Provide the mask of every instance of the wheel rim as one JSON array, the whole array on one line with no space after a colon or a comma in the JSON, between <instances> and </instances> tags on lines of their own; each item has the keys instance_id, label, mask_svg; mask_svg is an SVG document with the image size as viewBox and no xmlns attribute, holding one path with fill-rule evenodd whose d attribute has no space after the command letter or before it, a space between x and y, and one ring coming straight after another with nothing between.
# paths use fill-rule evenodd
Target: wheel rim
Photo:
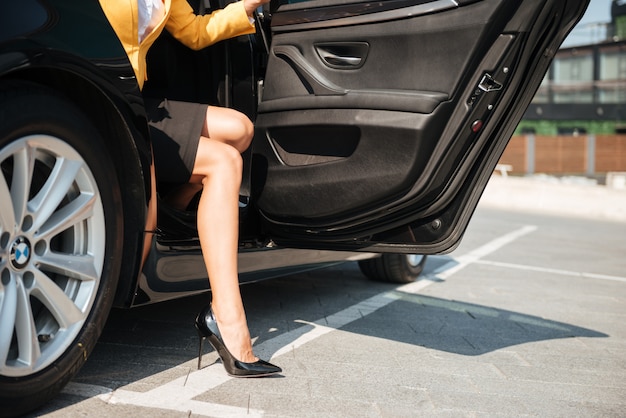
<instances>
[{"instance_id":1,"label":"wheel rim","mask_svg":"<svg viewBox=\"0 0 626 418\"><path fill-rule=\"evenodd\" d=\"M97 183L87 164L76 150L60 139L43 134L19 138L0 150L0 250L0 375L17 377L30 375L42 370L62 355L78 335L91 311L98 289L103 266L106 240L104 211Z\"/></svg>"},{"instance_id":2,"label":"wheel rim","mask_svg":"<svg viewBox=\"0 0 626 418\"><path fill-rule=\"evenodd\" d=\"M406 257L408 263L411 267L415 267L419 266L422 261L424 257L424 255L416 254L407 254Z\"/></svg>"}]
</instances>

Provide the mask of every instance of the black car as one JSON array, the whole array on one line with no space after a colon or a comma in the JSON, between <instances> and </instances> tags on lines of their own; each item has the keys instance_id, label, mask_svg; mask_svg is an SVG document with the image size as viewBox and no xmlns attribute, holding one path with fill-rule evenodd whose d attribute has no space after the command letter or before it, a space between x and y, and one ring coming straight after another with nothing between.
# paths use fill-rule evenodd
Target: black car
<instances>
[{"instance_id":1,"label":"black car","mask_svg":"<svg viewBox=\"0 0 626 418\"><path fill-rule=\"evenodd\" d=\"M256 131L252 147L244 154L245 168L241 191L240 280L257 280L341 260L359 259L366 274L391 280L413 280L422 263L407 254L434 254L452 250L458 245L489 177L564 38L586 10L588 0L390 0L374 2L359 0L280 1L258 11L257 33L223 42L200 52L190 52L164 34L151 52L149 68L162 70L149 74L149 88L178 99L220 104L242 110L255 121ZM31 409L55 395L76 373L94 347L112 306L131 307L208 290L196 229L194 206L180 212L158 200L164 186L154 181L150 142L142 100L131 65L96 0L24 0L3 2L0 8L0 345L0 412L12 414ZM189 0L199 13L224 6L223 0ZM148 222L158 212L157 225Z\"/></svg>"}]
</instances>

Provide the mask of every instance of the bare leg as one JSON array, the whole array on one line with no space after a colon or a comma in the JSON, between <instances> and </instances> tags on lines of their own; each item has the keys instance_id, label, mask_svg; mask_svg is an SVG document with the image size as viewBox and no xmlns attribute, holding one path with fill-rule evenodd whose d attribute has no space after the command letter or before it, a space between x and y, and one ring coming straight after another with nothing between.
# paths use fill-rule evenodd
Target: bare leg
<instances>
[{"instance_id":1,"label":"bare leg","mask_svg":"<svg viewBox=\"0 0 626 418\"><path fill-rule=\"evenodd\" d=\"M247 117L229 109L210 107L207 113L207 123L199 144L196 160L190 182L202 185L202 192L199 203L197 219L199 237L209 277L213 299L212 306L225 345L236 358L245 362L253 362L257 360L253 353L251 341L239 287L237 265L239 214L238 202L242 171L242 161L240 152L247 148L252 136L252 126Z\"/></svg>"}]
</instances>

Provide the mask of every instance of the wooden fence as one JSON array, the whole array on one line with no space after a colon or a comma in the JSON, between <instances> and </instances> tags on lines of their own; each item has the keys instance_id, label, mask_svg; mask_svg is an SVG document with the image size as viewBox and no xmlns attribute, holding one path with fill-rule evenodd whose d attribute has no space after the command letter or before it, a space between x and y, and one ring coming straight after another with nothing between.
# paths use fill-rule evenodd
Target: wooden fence
<instances>
[{"instance_id":1,"label":"wooden fence","mask_svg":"<svg viewBox=\"0 0 626 418\"><path fill-rule=\"evenodd\" d=\"M499 162L501 164L511 166L511 174L527 174L542 173L558 175L585 175L592 176L604 174L611 172L626 172L626 135L554 136L522 135L524 136L513 136Z\"/></svg>"}]
</instances>

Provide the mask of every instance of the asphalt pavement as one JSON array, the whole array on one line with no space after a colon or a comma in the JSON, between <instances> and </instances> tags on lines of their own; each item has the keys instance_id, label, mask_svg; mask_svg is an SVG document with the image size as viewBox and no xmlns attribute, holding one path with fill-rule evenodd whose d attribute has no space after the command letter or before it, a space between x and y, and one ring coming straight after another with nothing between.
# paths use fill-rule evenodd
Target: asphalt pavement
<instances>
[{"instance_id":1,"label":"asphalt pavement","mask_svg":"<svg viewBox=\"0 0 626 418\"><path fill-rule=\"evenodd\" d=\"M580 179L522 178L493 176L460 247L451 254L429 257L421 279L403 286L367 281L355 262L241 287L257 354L283 367L282 376L260 379L229 379L214 352L208 347L203 357L203 368L196 371L197 339L192 322L207 296L199 296L126 311L113 312L96 349L82 370L60 395L33 416L60 417L126 417L143 415L153 417L226 417L255 416L280 417L398 417L462 416L626 417L626 190L594 185Z\"/></svg>"}]
</instances>

